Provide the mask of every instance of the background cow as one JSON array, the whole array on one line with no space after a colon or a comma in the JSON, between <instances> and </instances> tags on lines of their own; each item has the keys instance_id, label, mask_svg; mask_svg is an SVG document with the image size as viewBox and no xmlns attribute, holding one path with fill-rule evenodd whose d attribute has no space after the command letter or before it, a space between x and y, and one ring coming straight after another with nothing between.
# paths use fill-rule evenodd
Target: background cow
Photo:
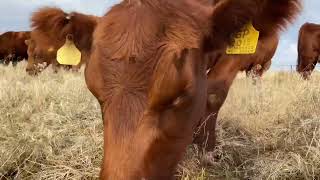
<instances>
[{"instance_id":1,"label":"background cow","mask_svg":"<svg viewBox=\"0 0 320 180\"><path fill-rule=\"evenodd\" d=\"M0 60L2 60L7 66L11 61L14 66L18 61L20 61L24 59L28 59L27 51L27 47L24 43L24 41L30 38L30 32L26 31L27 32L6 32L0 35Z\"/></svg>"},{"instance_id":2,"label":"background cow","mask_svg":"<svg viewBox=\"0 0 320 180\"><path fill-rule=\"evenodd\" d=\"M28 51L29 55L28 64L26 70L28 72L31 74L36 74L39 70L39 65L45 63L45 67L51 64L56 72L59 63L57 61L57 52L60 47L62 47L65 42L68 35L73 37L73 40L76 46L81 52L81 62L73 69L78 69L81 65L85 63L89 57L91 49L92 39L93 32L98 21L98 17L79 13L75 12L67 13L58 8L46 7L40 9L32 15L31 22L32 31L31 34L31 40L25 43L29 45Z\"/></svg>"},{"instance_id":3,"label":"background cow","mask_svg":"<svg viewBox=\"0 0 320 180\"><path fill-rule=\"evenodd\" d=\"M240 71L245 71L247 76L247 77L251 77L253 78L258 77L262 77L263 73L267 71L270 68L271 64L271 60L274 55L278 45L279 39L279 35L277 34L273 34L269 33L267 39L265 35L263 39L259 39L257 51L255 54L249 55L243 56L245 55L229 55L224 52L219 52L219 55L216 55L214 59L215 59L214 62L219 61L218 59L231 59L233 60L235 64L239 64ZM197 0L200 2L205 5L215 5L224 0Z\"/></svg>"},{"instance_id":4,"label":"background cow","mask_svg":"<svg viewBox=\"0 0 320 180\"><path fill-rule=\"evenodd\" d=\"M319 61L320 49L320 25L311 23L306 23L301 26L299 33L298 42L298 46L297 71L301 74L304 79L309 79L312 72Z\"/></svg>"},{"instance_id":5,"label":"background cow","mask_svg":"<svg viewBox=\"0 0 320 180\"><path fill-rule=\"evenodd\" d=\"M198 144L206 150L212 152L215 146L216 137L215 136L215 131L216 121L219 111L223 104L228 94L230 86L238 73L240 71L252 72L254 76L261 76L270 66L272 57L274 56L278 43L280 30L285 28L288 22L292 22L294 18L298 13L301 6L299 0L281 0L279 1L272 1L273 3L266 1L261 1L262 4L270 3L273 6L267 6L262 10L258 10L262 13L252 21L253 26L260 32L259 39L256 51L254 54L240 55L230 55L226 54L226 49L213 52L207 57L209 59L208 74L208 98L206 115L199 124L199 126L196 133L194 142ZM212 153L208 153L209 156L203 159L212 163L213 158ZM229 0L216 0L214 5L216 5Z\"/></svg>"},{"instance_id":6,"label":"background cow","mask_svg":"<svg viewBox=\"0 0 320 180\"><path fill-rule=\"evenodd\" d=\"M232 34L236 33L246 24L252 20L257 24L260 31L268 33L277 33L278 27L283 25L296 14L296 0L265 1L261 0L232 0L224 1L213 7L201 5L197 0L125 0L114 6L99 22L94 34L93 49L90 61L88 61L85 72L87 86L100 103L103 116L104 128L104 154L101 175L101 179L133 180L148 179L153 180L172 179L178 162L182 157L187 146L192 142L193 134L196 126L204 115L207 99L207 86L211 89L220 87L219 84L212 85L206 74L208 63L205 57L206 53L225 50L226 46L232 42ZM215 74L228 77L233 79L233 72L223 72L223 74ZM231 66L230 71L239 70ZM209 72L209 77L213 76Z\"/></svg>"}]
</instances>

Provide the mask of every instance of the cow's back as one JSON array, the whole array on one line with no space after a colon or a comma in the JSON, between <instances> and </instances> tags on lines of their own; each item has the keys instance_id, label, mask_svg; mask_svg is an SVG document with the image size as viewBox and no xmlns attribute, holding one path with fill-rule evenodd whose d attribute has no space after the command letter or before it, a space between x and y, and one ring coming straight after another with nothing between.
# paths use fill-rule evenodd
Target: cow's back
<instances>
[{"instance_id":1,"label":"cow's back","mask_svg":"<svg viewBox=\"0 0 320 180\"><path fill-rule=\"evenodd\" d=\"M4 59L4 58L8 52L8 50L12 45L11 41L13 34L13 32L6 32L0 35L0 59Z\"/></svg>"},{"instance_id":2,"label":"cow's back","mask_svg":"<svg viewBox=\"0 0 320 180\"><path fill-rule=\"evenodd\" d=\"M302 25L299 31L298 46L298 53L301 54L305 56L310 56L316 49L319 53L320 51L320 25L312 23L306 23Z\"/></svg>"},{"instance_id":3,"label":"cow's back","mask_svg":"<svg viewBox=\"0 0 320 180\"><path fill-rule=\"evenodd\" d=\"M30 38L30 32L26 31L24 32L7 32L1 35L0 36L0 59L4 59L7 56L13 54L18 58L18 57L27 59L27 47L24 42L28 39Z\"/></svg>"}]
</instances>

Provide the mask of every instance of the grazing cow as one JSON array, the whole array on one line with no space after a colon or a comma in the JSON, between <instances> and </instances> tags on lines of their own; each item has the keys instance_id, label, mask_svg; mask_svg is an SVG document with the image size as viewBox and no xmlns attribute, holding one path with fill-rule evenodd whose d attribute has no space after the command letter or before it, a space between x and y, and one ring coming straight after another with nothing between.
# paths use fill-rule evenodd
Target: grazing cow
<instances>
[{"instance_id":1,"label":"grazing cow","mask_svg":"<svg viewBox=\"0 0 320 180\"><path fill-rule=\"evenodd\" d=\"M311 74L315 67L318 62L320 62L320 26L319 24L307 23L306 23L301 26L299 33L298 42L298 46L297 71L301 74L304 79L309 79Z\"/></svg>"},{"instance_id":2,"label":"grazing cow","mask_svg":"<svg viewBox=\"0 0 320 180\"><path fill-rule=\"evenodd\" d=\"M248 78L249 77L262 77L263 73L267 71L270 68L271 64L271 60L275 53L278 45L279 39L279 34L277 33L274 34L267 32L269 34L264 34L259 38L258 45L256 52L253 54L242 55L238 54L229 55L225 52L224 51L219 53L216 57L216 59L212 60L214 64L215 63L219 61L219 59L232 59L232 60L235 64L239 64L239 71L245 71ZM198 0L200 1L204 4L210 4L214 5L217 4L223 0ZM211 70L214 65L213 63L211 68Z\"/></svg>"},{"instance_id":3,"label":"grazing cow","mask_svg":"<svg viewBox=\"0 0 320 180\"><path fill-rule=\"evenodd\" d=\"M232 59L236 59L239 61L243 61L242 63L238 62L235 62L242 64L241 67L240 71L245 71L247 76L247 77L251 77L253 78L258 77L262 77L263 73L267 71L270 68L271 64L271 60L274 55L278 45L279 39L279 35L277 34L269 34L268 37L270 38L259 39L258 45L257 52L251 55L234 55L230 56L224 52L220 52L218 56L215 56L221 59L225 59L228 58ZM217 4L223 0L197 0L200 2L204 5L213 5ZM243 62L247 62L248 63L243 63ZM267 45L263 44L267 43ZM213 61L217 61L219 60L215 60ZM256 55L259 54L259 56Z\"/></svg>"},{"instance_id":4,"label":"grazing cow","mask_svg":"<svg viewBox=\"0 0 320 180\"><path fill-rule=\"evenodd\" d=\"M103 116L104 128L104 155L100 179L139 180L143 179L154 180L172 179L178 162L182 157L186 148L192 141L194 129L204 115L207 98L207 63L205 53L219 51L232 43L232 34L237 32L251 20L259 24L260 31L275 32L278 26L285 24L285 20L290 19L292 12L286 9L292 8L291 2L296 3L298 0L232 0L224 1L213 7L204 6L193 0L125 0L112 8L99 22L95 30L91 57L86 66L85 75L87 86L100 103ZM223 76L230 76L227 72Z\"/></svg>"},{"instance_id":5,"label":"grazing cow","mask_svg":"<svg viewBox=\"0 0 320 180\"><path fill-rule=\"evenodd\" d=\"M250 71L256 76L262 76L263 72L269 68L271 64L271 60L275 53L278 44L280 31L285 28L288 23L293 21L300 10L301 4L298 0L281 0L272 2L273 6L267 6L261 17L257 17L257 21L252 21L255 29L259 31L259 39L255 53L251 54L227 54L225 50L216 51L211 53L207 58L209 59L208 74L208 98L206 115L199 124L196 133L194 142L204 148L208 153L210 157L205 157L204 160L208 160L212 162L213 159L212 152L215 146L216 137L215 136L215 131L216 121L219 111L223 104L226 98L233 81L239 71L246 71L248 75ZM260 3L268 3L267 1L263 1ZM221 0L218 2L225 1L226 0Z\"/></svg>"},{"instance_id":6,"label":"grazing cow","mask_svg":"<svg viewBox=\"0 0 320 180\"><path fill-rule=\"evenodd\" d=\"M62 10L58 8L46 7L40 9L32 15L31 22L32 22L31 27L32 25L31 39L25 43L28 44L28 51L29 55L28 64L26 70L29 74L37 74L40 70L41 64L44 64L43 68L51 64L56 72L58 66L60 66L57 60L57 50L63 46L67 39L74 42L75 46L81 51L81 62L77 66L73 66L73 69L79 69L81 65L85 63L89 57L91 49L92 40L93 32L95 28L98 21L98 17L79 13L76 12L66 13Z\"/></svg>"},{"instance_id":7,"label":"grazing cow","mask_svg":"<svg viewBox=\"0 0 320 180\"><path fill-rule=\"evenodd\" d=\"M25 31L27 32L6 32L0 35L0 60L4 60L4 64L8 65L11 61L14 65L15 63L24 59L28 59L27 51L27 47L24 43L25 40L30 38L30 32Z\"/></svg>"}]
</instances>

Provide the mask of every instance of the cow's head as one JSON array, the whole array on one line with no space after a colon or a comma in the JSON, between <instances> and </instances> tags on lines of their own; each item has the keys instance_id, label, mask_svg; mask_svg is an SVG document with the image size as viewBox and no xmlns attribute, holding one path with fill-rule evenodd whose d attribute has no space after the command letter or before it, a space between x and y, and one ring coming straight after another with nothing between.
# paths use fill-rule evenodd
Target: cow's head
<instances>
[{"instance_id":1,"label":"cow's head","mask_svg":"<svg viewBox=\"0 0 320 180\"><path fill-rule=\"evenodd\" d=\"M92 66L88 65L86 72L86 77L89 88L92 92L99 91L99 84L102 83L104 92L95 94L97 97L101 96L101 107L104 119L104 140L105 145L103 170L101 176L106 179L133 180L147 179L154 180L171 179L175 171L176 164L182 157L185 148L192 140L194 127L198 124L199 117L203 115L205 109L206 97L206 64L203 57L203 52L198 48L190 48L179 51L173 52L168 47L163 49L165 52L148 63L145 59L139 59L139 57L131 57L127 60L121 59L101 59L104 65ZM106 76L95 75L96 72L102 70ZM93 61L98 59L90 59L89 64Z\"/></svg>"},{"instance_id":2,"label":"cow's head","mask_svg":"<svg viewBox=\"0 0 320 180\"><path fill-rule=\"evenodd\" d=\"M27 54L28 52L28 63L26 69L27 72L31 75L35 75L40 72L50 64L54 61L56 61L56 57L57 47L52 44L52 46L41 39L34 38L36 39L31 38L31 39L25 41L25 43L28 47Z\"/></svg>"},{"instance_id":3,"label":"cow's head","mask_svg":"<svg viewBox=\"0 0 320 180\"><path fill-rule=\"evenodd\" d=\"M310 55L312 56L307 56L300 54L298 56L298 63L296 68L297 72L301 75L304 80L309 80L313 71L315 68L318 62L318 58L317 54L314 53Z\"/></svg>"},{"instance_id":4,"label":"cow's head","mask_svg":"<svg viewBox=\"0 0 320 180\"><path fill-rule=\"evenodd\" d=\"M161 0L126 0L111 9L108 13L99 23L94 35L93 50L85 71L86 82L89 89L100 102L103 116L104 128L104 156L101 174L101 179L134 180L153 180L172 179L176 167L186 148L192 141L194 128L204 114L207 97L207 79L206 75L207 65L204 55L208 52L222 51L232 40L232 34L236 33L256 15L259 4L259 0L228 0L220 2L214 7L202 5L193 0Z\"/></svg>"},{"instance_id":5,"label":"cow's head","mask_svg":"<svg viewBox=\"0 0 320 180\"><path fill-rule=\"evenodd\" d=\"M297 66L296 69L297 71L301 76L304 80L309 80L311 76L312 72L314 69L317 63L317 61L313 61L303 60L305 61L300 61Z\"/></svg>"},{"instance_id":6,"label":"cow's head","mask_svg":"<svg viewBox=\"0 0 320 180\"><path fill-rule=\"evenodd\" d=\"M211 6L203 6L195 1L151 1L125 1L111 10L99 23L95 33L91 58L86 67L86 80L88 87L100 102L104 121L104 158L101 176L106 179L131 180L139 180L144 179L149 180L172 179L177 164L182 157L186 148L192 141L194 129L204 114L207 97L207 87L206 78L207 63L204 57L206 51L213 51L225 47L231 40L231 34L241 29L253 12L252 6L243 5L237 1L233 5L221 4L222 8L214 11ZM206 37L207 33L211 34L215 37ZM209 29L209 24L215 28ZM149 7L149 3L156 3ZM244 12L237 9L245 9ZM229 17L224 15L229 13ZM214 21L211 25L210 20Z\"/></svg>"},{"instance_id":7,"label":"cow's head","mask_svg":"<svg viewBox=\"0 0 320 180\"><path fill-rule=\"evenodd\" d=\"M54 68L58 66L58 63L56 59L57 50L62 47L68 38L72 38L72 40L76 45L79 50L85 54L90 54L90 52L92 41L92 35L96 25L99 18L95 16L87 15L75 12L67 13L61 9L53 7L45 7L41 8L33 13L31 19L31 25L32 29L31 36L32 41L25 42L28 46L29 59L28 62L27 71L31 74L37 74L41 69L47 66L42 64L53 64ZM86 61L87 57L86 55L82 60Z\"/></svg>"}]
</instances>

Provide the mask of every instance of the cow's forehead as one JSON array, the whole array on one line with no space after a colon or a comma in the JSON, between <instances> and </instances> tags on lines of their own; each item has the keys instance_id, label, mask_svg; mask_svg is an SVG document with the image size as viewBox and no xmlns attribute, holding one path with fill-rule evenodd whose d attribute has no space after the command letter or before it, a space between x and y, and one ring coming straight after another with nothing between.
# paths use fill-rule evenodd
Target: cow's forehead
<instances>
[{"instance_id":1,"label":"cow's forehead","mask_svg":"<svg viewBox=\"0 0 320 180\"><path fill-rule=\"evenodd\" d=\"M54 43L54 41L49 39L33 38L32 37L33 43L38 49L47 49L51 48L56 47L56 43Z\"/></svg>"}]
</instances>

